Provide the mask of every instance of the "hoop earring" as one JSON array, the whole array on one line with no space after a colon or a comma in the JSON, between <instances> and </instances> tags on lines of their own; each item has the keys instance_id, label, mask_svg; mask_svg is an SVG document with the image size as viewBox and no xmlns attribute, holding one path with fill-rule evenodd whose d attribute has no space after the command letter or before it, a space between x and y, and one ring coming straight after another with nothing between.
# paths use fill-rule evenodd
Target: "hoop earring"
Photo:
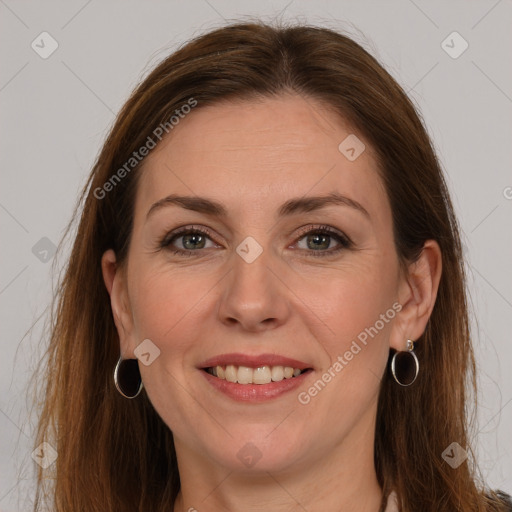
<instances>
[{"instance_id":1,"label":"hoop earring","mask_svg":"<svg viewBox=\"0 0 512 512\"><path fill-rule=\"evenodd\" d=\"M143 385L139 369L137 359L123 359L120 357L114 369L114 380L115 386L121 395L128 399L133 399L139 395L143 387Z\"/></svg>"},{"instance_id":2,"label":"hoop earring","mask_svg":"<svg viewBox=\"0 0 512 512\"><path fill-rule=\"evenodd\" d=\"M396 351L391 360L391 372L396 382L400 385L406 387L411 385L417 378L419 371L419 362L414 350L414 342L411 340L407 340L407 351Z\"/></svg>"}]
</instances>

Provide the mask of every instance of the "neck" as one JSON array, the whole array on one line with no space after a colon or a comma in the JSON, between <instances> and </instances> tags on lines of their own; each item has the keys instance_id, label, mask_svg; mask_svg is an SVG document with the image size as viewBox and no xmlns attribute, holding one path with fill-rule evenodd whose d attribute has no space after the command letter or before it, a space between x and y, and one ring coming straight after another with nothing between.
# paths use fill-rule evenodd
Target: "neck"
<instances>
[{"instance_id":1,"label":"neck","mask_svg":"<svg viewBox=\"0 0 512 512\"><path fill-rule=\"evenodd\" d=\"M211 512L226 511L233 512L243 510L247 512L270 510L274 512L289 512L293 510L306 510L310 512L330 511L379 512L382 499L382 491L378 483L374 465L374 418L370 418L362 433L360 428L345 438L335 447L320 453L318 451L301 464L294 464L293 468L279 471L262 471L240 472L216 465L177 442L176 447L181 484L181 488L173 512Z\"/></svg>"}]
</instances>

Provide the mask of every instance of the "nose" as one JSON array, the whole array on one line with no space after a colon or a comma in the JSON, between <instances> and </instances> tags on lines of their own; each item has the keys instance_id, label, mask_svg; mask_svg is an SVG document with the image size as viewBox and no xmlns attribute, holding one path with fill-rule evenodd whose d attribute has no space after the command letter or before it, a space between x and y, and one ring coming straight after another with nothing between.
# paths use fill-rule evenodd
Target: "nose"
<instances>
[{"instance_id":1,"label":"nose","mask_svg":"<svg viewBox=\"0 0 512 512\"><path fill-rule=\"evenodd\" d=\"M256 260L249 263L235 253L233 257L233 264L231 270L223 281L225 287L221 294L218 311L219 321L232 328L237 327L242 331L259 332L276 328L285 323L290 314L290 304L286 292L287 288L278 277L278 271L270 260L265 251Z\"/></svg>"}]
</instances>

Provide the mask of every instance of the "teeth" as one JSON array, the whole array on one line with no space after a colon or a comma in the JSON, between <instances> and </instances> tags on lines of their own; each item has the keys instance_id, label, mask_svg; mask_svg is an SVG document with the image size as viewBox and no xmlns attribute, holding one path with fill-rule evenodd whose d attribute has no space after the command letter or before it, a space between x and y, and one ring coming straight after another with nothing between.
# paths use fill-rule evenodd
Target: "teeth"
<instances>
[{"instance_id":1,"label":"teeth","mask_svg":"<svg viewBox=\"0 0 512 512\"><path fill-rule=\"evenodd\" d=\"M253 369L248 367L240 366L239 365L237 377L237 382L241 384L248 384L252 383L253 377Z\"/></svg>"},{"instance_id":2,"label":"teeth","mask_svg":"<svg viewBox=\"0 0 512 512\"><path fill-rule=\"evenodd\" d=\"M266 384L271 382L271 371L269 366L262 366L264 367L255 368L253 371L253 375L252 382L255 384Z\"/></svg>"},{"instance_id":3,"label":"teeth","mask_svg":"<svg viewBox=\"0 0 512 512\"><path fill-rule=\"evenodd\" d=\"M236 367L232 365L228 365L225 369L225 380L235 383L237 382L237 372L238 374ZM218 369L219 367L220 366L215 367Z\"/></svg>"},{"instance_id":4,"label":"teeth","mask_svg":"<svg viewBox=\"0 0 512 512\"><path fill-rule=\"evenodd\" d=\"M227 365L226 367L218 366L208 369L209 373L219 378L233 383L246 384L267 384L271 382L277 382L299 376L303 372L297 368L278 366L265 366L254 368L243 366Z\"/></svg>"},{"instance_id":5,"label":"teeth","mask_svg":"<svg viewBox=\"0 0 512 512\"><path fill-rule=\"evenodd\" d=\"M284 370L282 366L273 366L271 372L271 377L272 381L276 382L280 381L284 379Z\"/></svg>"}]
</instances>

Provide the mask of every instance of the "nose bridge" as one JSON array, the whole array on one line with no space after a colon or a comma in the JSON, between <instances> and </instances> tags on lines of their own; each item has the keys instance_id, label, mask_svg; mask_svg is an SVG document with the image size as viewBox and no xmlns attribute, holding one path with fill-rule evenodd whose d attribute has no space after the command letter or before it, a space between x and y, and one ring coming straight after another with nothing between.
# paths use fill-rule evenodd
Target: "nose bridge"
<instances>
[{"instance_id":1,"label":"nose bridge","mask_svg":"<svg viewBox=\"0 0 512 512\"><path fill-rule=\"evenodd\" d=\"M247 237L238 246L232 256L232 267L225 282L225 288L222 294L218 311L220 321L227 324L238 324L247 330L257 331L282 324L286 319L288 312L287 298L273 268L272 256L269 249L265 249L253 238Z\"/></svg>"}]
</instances>

